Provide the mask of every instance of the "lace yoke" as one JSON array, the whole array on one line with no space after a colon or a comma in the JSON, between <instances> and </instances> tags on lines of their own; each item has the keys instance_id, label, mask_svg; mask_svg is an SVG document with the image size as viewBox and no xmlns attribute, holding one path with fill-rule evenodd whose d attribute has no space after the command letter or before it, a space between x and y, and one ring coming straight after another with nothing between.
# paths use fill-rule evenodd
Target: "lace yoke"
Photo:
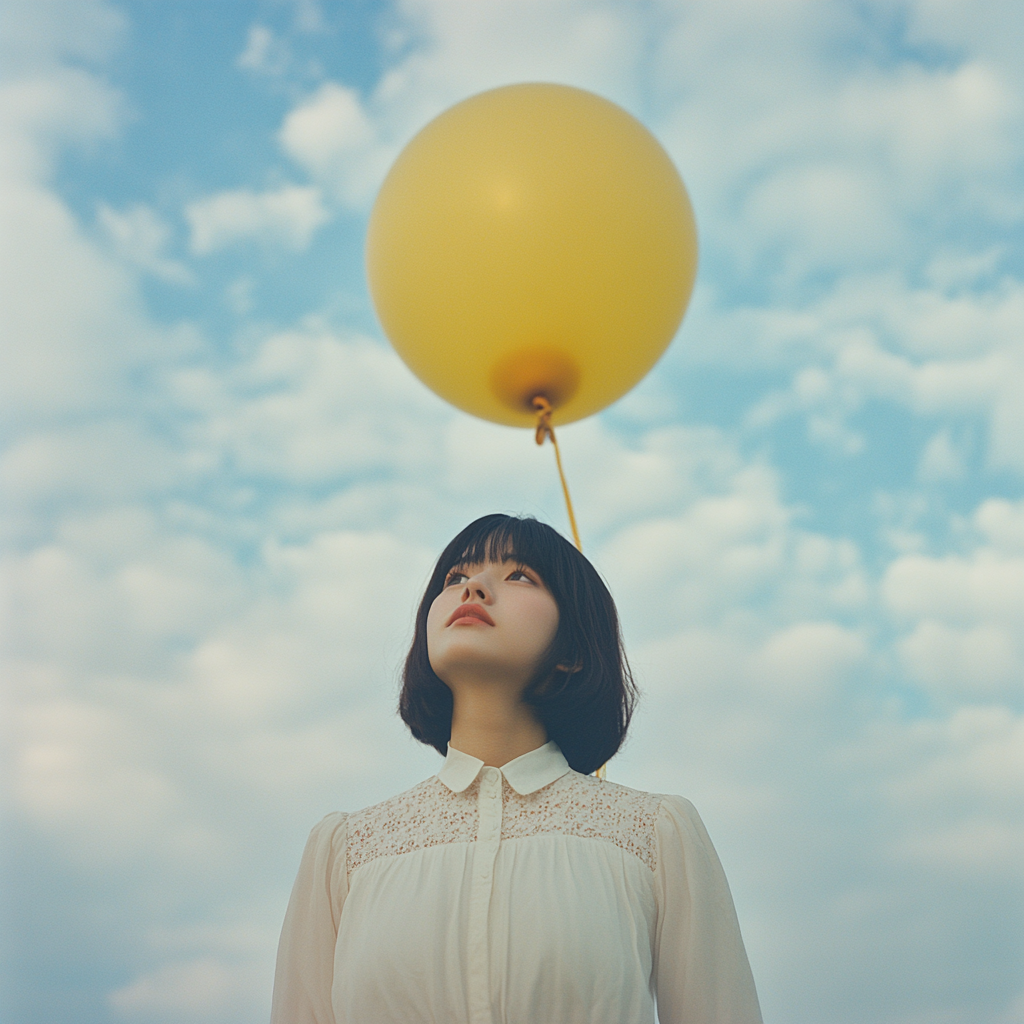
<instances>
[{"instance_id":1,"label":"lace yoke","mask_svg":"<svg viewBox=\"0 0 1024 1024\"><path fill-rule=\"evenodd\" d=\"M652 872L656 866L656 820L662 797L569 771L556 781L529 795L520 795L503 778L501 842L556 833L611 843L639 858ZM347 839L347 866L349 873L375 858L399 855L444 844L473 842L477 840L479 777L461 793L454 793L435 776L401 794L348 816Z\"/></svg>"}]
</instances>

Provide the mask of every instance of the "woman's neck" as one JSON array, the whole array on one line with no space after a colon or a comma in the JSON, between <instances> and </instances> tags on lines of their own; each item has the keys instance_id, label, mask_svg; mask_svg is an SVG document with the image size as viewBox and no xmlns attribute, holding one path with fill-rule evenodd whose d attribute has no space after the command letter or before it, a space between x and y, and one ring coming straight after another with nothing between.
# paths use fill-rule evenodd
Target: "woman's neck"
<instances>
[{"instance_id":1,"label":"woman's neck","mask_svg":"<svg viewBox=\"0 0 1024 1024\"><path fill-rule=\"evenodd\" d=\"M520 756L543 745L547 740L546 729L536 718L532 709L520 700L497 688L483 687L469 687L454 693L454 701L450 744L459 751L482 760L485 765L499 767Z\"/></svg>"}]
</instances>

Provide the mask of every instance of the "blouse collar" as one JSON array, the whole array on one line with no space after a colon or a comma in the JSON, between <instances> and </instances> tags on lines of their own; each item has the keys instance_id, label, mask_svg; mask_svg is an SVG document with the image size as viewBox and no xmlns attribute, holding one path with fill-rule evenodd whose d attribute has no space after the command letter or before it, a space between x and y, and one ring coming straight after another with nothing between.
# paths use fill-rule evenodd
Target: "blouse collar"
<instances>
[{"instance_id":1,"label":"blouse collar","mask_svg":"<svg viewBox=\"0 0 1024 1024\"><path fill-rule=\"evenodd\" d=\"M549 741L542 746L518 757L507 763L499 769L512 788L520 795L529 795L557 780L571 769L555 741ZM474 781L484 766L484 762L460 751L449 745L445 764L437 775L441 782L454 793L461 793Z\"/></svg>"}]
</instances>

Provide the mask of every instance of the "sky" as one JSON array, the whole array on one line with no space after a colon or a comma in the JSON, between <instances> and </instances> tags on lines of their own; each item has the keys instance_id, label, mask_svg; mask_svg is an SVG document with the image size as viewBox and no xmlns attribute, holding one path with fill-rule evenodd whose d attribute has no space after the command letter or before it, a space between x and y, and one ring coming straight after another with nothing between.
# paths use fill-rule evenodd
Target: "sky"
<instances>
[{"instance_id":1,"label":"sky","mask_svg":"<svg viewBox=\"0 0 1024 1024\"><path fill-rule=\"evenodd\" d=\"M362 268L365 226L377 187L403 144L436 114L479 90L518 81L554 81L596 90L642 119L675 159L693 200L702 249L695 294L680 333L647 379L607 411L558 432L585 548L615 594L643 701L609 777L628 786L689 796L702 814L728 874L767 1023L778 1024L1021 1024L1024 1016L1024 376L1024 7L1016 0L251 0L2 0L0 30L2 569L5 590L2 1019L13 1024L244 1024L267 1020L277 935L306 833L326 812L366 807L435 773L439 757L406 734L394 711L401 660L433 557L466 522L492 510L530 514L568 531L551 450L524 431L477 422L433 397L392 353L375 319Z\"/></svg>"}]
</instances>

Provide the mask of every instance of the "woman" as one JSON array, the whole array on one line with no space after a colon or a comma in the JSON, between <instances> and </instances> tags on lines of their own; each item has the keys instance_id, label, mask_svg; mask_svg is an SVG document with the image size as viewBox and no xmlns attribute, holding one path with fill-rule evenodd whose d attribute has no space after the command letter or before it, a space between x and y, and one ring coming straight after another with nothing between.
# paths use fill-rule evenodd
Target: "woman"
<instances>
[{"instance_id":1,"label":"woman","mask_svg":"<svg viewBox=\"0 0 1024 1024\"><path fill-rule=\"evenodd\" d=\"M400 699L400 713L416 738L437 748L446 760L438 775L392 799L354 814L330 814L312 830L291 897L279 948L272 1019L275 1024L455 1024L653 1024L656 1010L661 1024L755 1024L761 1018L726 878L697 813L686 800L634 791L591 776L621 746L635 699L611 597L592 565L554 530L533 520L491 514L469 525L442 552L420 605Z\"/></svg>"}]
</instances>

